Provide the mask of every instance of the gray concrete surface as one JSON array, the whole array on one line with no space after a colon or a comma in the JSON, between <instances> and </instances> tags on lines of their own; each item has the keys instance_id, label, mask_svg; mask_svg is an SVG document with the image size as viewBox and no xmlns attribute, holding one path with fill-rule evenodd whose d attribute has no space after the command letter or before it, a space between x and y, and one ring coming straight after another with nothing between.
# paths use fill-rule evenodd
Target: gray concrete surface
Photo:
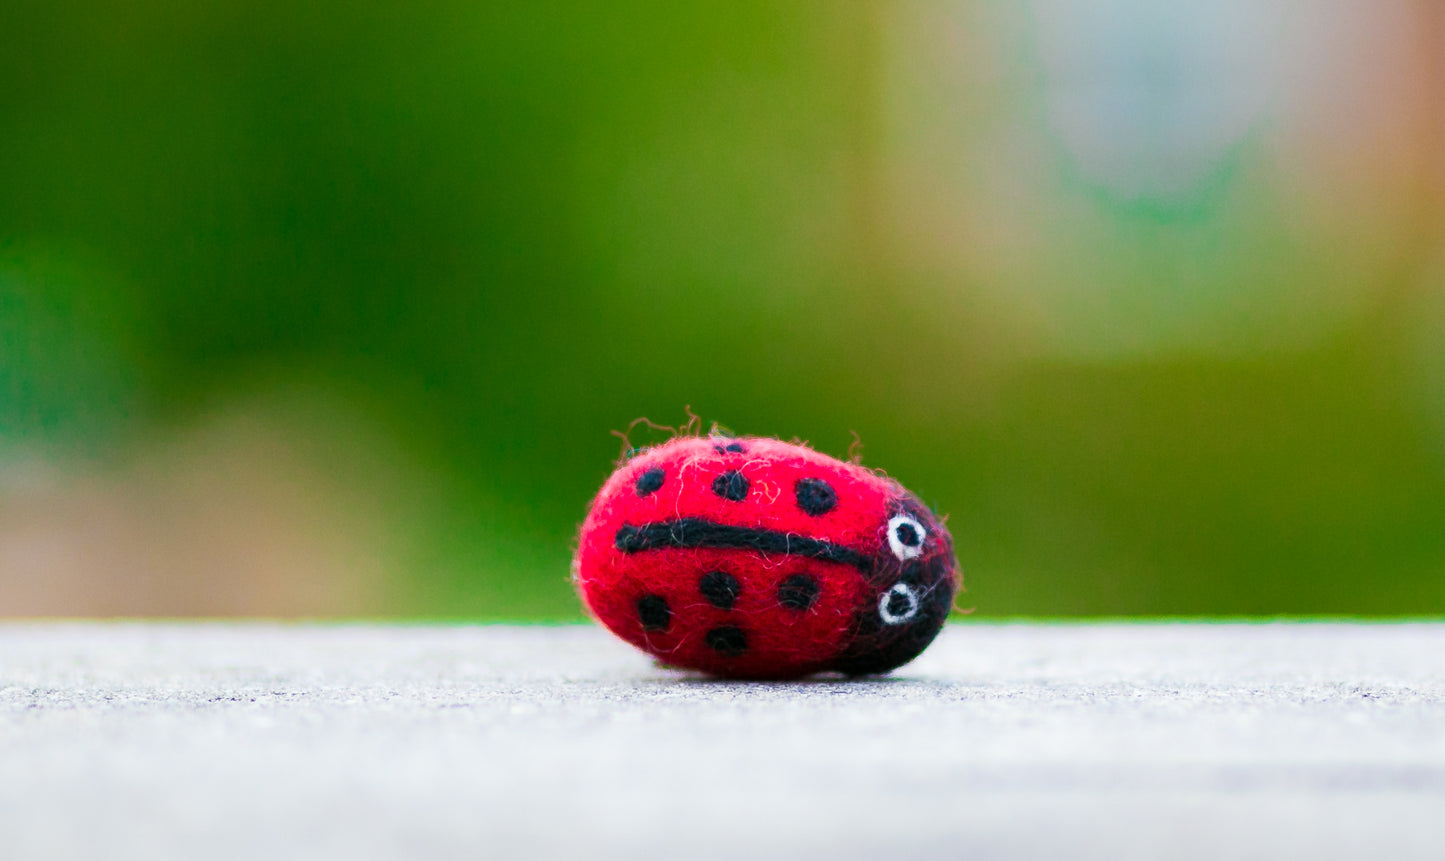
<instances>
[{"instance_id":1,"label":"gray concrete surface","mask_svg":"<svg viewBox=\"0 0 1445 861\"><path fill-rule=\"evenodd\" d=\"M924 657L887 680L759 684L707 681L664 670L592 627L434 627L201 623L11 623L0 625L0 858L772 858L1445 858L1445 624L1101 625L952 625Z\"/></svg>"}]
</instances>

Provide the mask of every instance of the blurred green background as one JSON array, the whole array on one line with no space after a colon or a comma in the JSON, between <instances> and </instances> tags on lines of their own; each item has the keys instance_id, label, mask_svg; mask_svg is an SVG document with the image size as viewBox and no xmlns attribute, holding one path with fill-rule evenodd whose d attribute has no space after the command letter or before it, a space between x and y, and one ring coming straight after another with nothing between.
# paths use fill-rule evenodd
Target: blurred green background
<instances>
[{"instance_id":1,"label":"blurred green background","mask_svg":"<svg viewBox=\"0 0 1445 861\"><path fill-rule=\"evenodd\" d=\"M575 529L620 448L611 431L639 416L678 425L685 406L740 433L802 438L839 456L858 432L867 464L885 469L947 514L978 615L1445 613L1445 12L1431 0L1331 3L922 2L296 3L5 3L0 10L0 615L379 615L505 619L580 619L567 574Z\"/></svg>"}]
</instances>

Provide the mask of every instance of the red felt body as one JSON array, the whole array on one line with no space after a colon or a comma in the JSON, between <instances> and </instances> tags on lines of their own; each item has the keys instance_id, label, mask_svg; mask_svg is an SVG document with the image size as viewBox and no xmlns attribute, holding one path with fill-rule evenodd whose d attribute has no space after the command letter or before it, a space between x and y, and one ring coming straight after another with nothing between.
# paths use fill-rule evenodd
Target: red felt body
<instances>
[{"instance_id":1,"label":"red felt body","mask_svg":"<svg viewBox=\"0 0 1445 861\"><path fill-rule=\"evenodd\" d=\"M868 557L887 551L885 526L900 497L913 498L893 480L802 446L764 438L683 437L640 453L619 467L601 488L581 528L574 568L575 582L590 613L618 636L670 664L731 677L786 678L828 670L858 632L858 612L877 600L878 588L857 565L749 548L667 547L628 553L618 548L619 529L693 518L728 526L753 527L826 540ZM801 509L795 490L802 479L822 479L836 492L837 503L827 512L814 516ZM717 570L733 576L739 588L731 607L720 608L699 590L699 577ZM812 603L803 612L779 602L779 589L791 576L805 574L820 586ZM661 596L670 613L666 627L648 626L639 616L638 601L649 596ZM739 500L728 499L713 487L719 476L736 471L748 481L746 495ZM736 628L746 635L746 649L721 651L707 639L718 628ZM662 469L662 486L644 493L638 489L638 478L654 469ZM954 579L951 542L947 545L950 606Z\"/></svg>"}]
</instances>

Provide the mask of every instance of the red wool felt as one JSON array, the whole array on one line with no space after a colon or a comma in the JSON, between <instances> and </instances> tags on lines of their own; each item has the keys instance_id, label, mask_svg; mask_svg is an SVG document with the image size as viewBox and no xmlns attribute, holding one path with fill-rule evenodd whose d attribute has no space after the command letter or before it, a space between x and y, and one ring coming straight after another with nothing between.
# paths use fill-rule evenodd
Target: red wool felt
<instances>
[{"instance_id":1,"label":"red wool felt","mask_svg":"<svg viewBox=\"0 0 1445 861\"><path fill-rule=\"evenodd\" d=\"M893 479L800 446L771 439L684 436L634 455L610 476L595 499L582 526L572 575L590 613L618 636L671 665L736 678L793 678L827 670L856 675L886 672L914 658L937 636L960 583L950 535L931 511Z\"/></svg>"}]
</instances>

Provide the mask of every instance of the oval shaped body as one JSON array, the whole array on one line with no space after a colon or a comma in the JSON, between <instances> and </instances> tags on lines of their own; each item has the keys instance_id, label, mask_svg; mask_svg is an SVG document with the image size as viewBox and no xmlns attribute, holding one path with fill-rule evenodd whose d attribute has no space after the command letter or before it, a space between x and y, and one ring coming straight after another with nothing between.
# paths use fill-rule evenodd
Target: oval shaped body
<instances>
[{"instance_id":1,"label":"oval shaped body","mask_svg":"<svg viewBox=\"0 0 1445 861\"><path fill-rule=\"evenodd\" d=\"M951 608L959 580L950 536L926 506L892 479L801 446L765 438L713 437L682 437L641 452L620 466L604 484L582 525L572 574L590 613L621 638L675 666L738 678L791 678L828 670L857 675L886 672L915 658L938 634Z\"/></svg>"}]
</instances>

